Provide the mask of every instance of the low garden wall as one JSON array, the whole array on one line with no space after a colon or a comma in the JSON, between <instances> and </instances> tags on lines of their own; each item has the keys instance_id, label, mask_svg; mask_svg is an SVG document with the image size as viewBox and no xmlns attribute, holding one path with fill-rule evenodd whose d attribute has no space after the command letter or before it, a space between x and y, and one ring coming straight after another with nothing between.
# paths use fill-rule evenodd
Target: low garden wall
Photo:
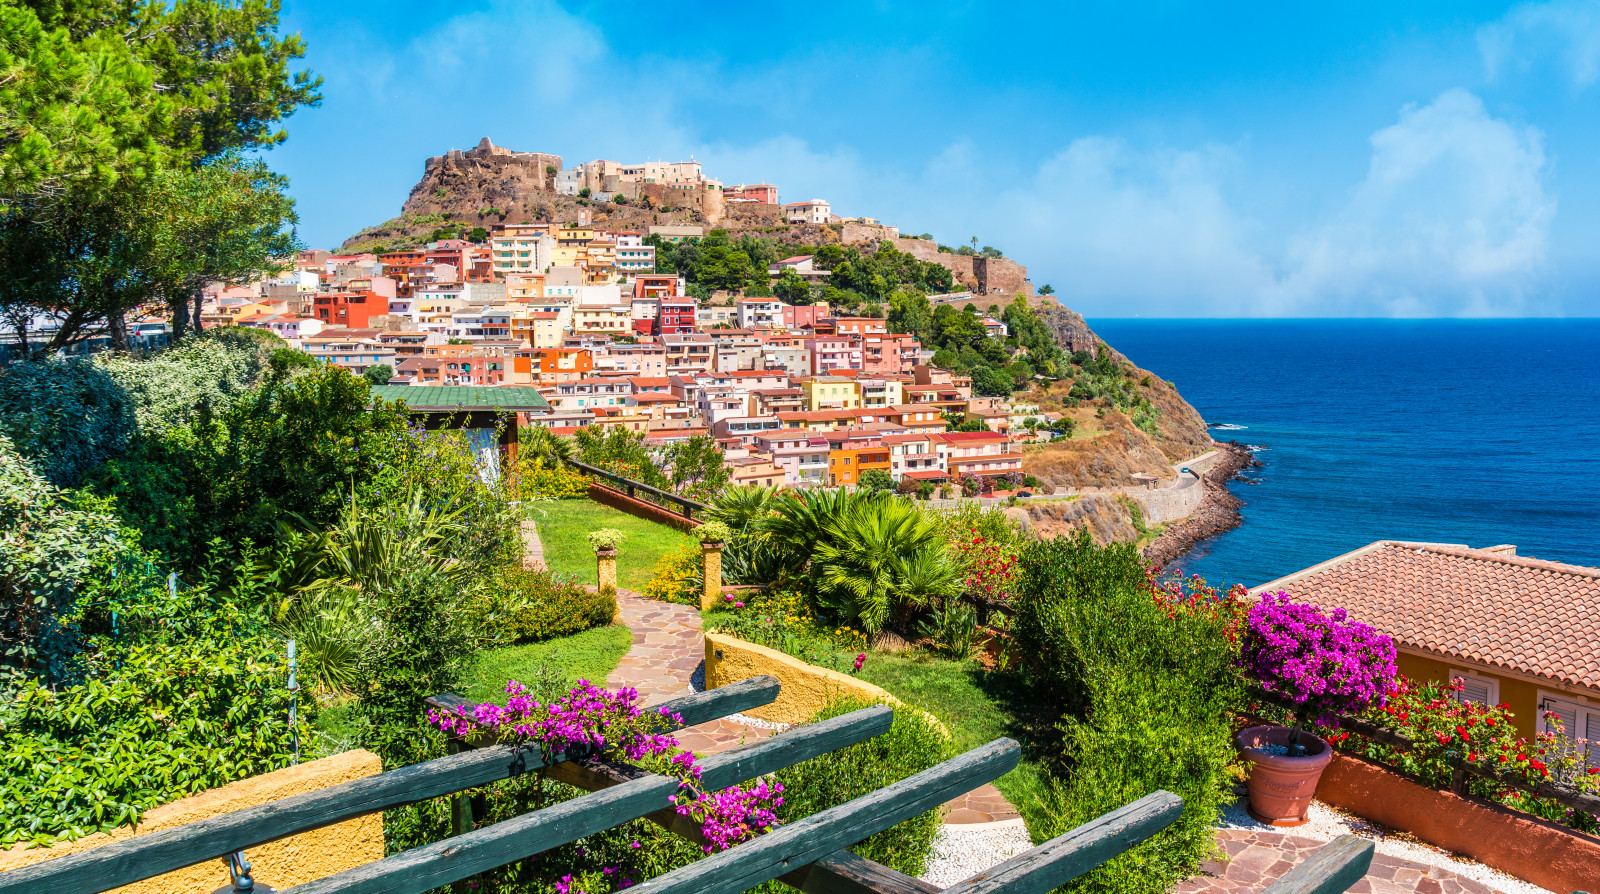
<instances>
[{"instance_id":1,"label":"low garden wall","mask_svg":"<svg viewBox=\"0 0 1600 894\"><path fill-rule=\"evenodd\" d=\"M646 520L662 524L687 532L698 526L701 522L671 510L661 505L629 496L623 492L597 482L590 482L588 496L593 501Z\"/></svg>"},{"instance_id":2,"label":"low garden wall","mask_svg":"<svg viewBox=\"0 0 1600 894\"><path fill-rule=\"evenodd\" d=\"M242 780L148 810L136 828L122 828L43 848L14 847L0 852L0 872L11 870L284 798L381 773L380 758L366 750L355 750ZM384 846L381 813L374 813L262 845L246 851L254 880L280 891L383 858ZM231 885L229 873L221 859L214 859L115 890L111 894L206 894Z\"/></svg>"},{"instance_id":3,"label":"low garden wall","mask_svg":"<svg viewBox=\"0 0 1600 894\"><path fill-rule=\"evenodd\" d=\"M1466 855L1486 865L1552 891L1590 890L1600 878L1600 841L1537 819L1530 815L1422 786L1387 770L1337 752L1318 783L1316 798L1382 824L1407 831L1438 847Z\"/></svg>"},{"instance_id":4,"label":"low garden wall","mask_svg":"<svg viewBox=\"0 0 1600 894\"><path fill-rule=\"evenodd\" d=\"M899 700L882 688L845 674L812 665L777 650L716 633L705 633L705 688L713 689L760 675L770 675L781 683L780 693L775 702L744 712L756 718L777 723L793 724L806 722L829 702L841 696L848 696L902 706Z\"/></svg>"}]
</instances>

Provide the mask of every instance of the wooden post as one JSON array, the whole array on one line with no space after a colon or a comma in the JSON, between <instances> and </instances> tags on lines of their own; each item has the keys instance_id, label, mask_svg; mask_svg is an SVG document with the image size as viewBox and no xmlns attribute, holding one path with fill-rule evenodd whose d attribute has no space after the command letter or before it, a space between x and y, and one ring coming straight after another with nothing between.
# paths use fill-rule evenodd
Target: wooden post
<instances>
[{"instance_id":1,"label":"wooden post","mask_svg":"<svg viewBox=\"0 0 1600 894\"><path fill-rule=\"evenodd\" d=\"M601 592L605 592L609 589L614 592L616 588L617 580L616 560L617 552L616 548L596 549L598 587Z\"/></svg>"},{"instance_id":2,"label":"wooden post","mask_svg":"<svg viewBox=\"0 0 1600 894\"><path fill-rule=\"evenodd\" d=\"M710 541L702 543L703 557L703 587L699 606L702 611L710 610L718 605L721 596L722 574L722 553L724 546L723 541Z\"/></svg>"}]
</instances>

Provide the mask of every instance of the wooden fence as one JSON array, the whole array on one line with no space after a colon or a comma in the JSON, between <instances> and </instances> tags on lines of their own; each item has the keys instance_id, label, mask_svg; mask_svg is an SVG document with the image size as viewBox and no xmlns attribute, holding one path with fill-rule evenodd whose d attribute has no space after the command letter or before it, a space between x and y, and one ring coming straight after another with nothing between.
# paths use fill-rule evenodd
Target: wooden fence
<instances>
[{"instance_id":1,"label":"wooden fence","mask_svg":"<svg viewBox=\"0 0 1600 894\"><path fill-rule=\"evenodd\" d=\"M455 835L290 889L297 894L420 894L445 885L462 887L475 875L643 817L690 841L703 842L698 824L661 805L678 792L678 779L582 754L544 754L535 746L458 742L445 757L0 874L0 894L96 894L202 861L233 858L247 848L368 813L436 797L453 796ZM865 796L786 825L634 886L636 894L737 894L774 879L806 894L934 894L941 889L849 853L848 847L997 778L1017 766L1020 748L1010 739L999 739ZM961 894L1044 894L1117 856L1169 826L1183 811L1181 798L1159 790L946 889ZM701 759L701 784L708 790L722 789L883 734L892 723L892 709L877 705ZM535 771L588 791L577 798L497 823L477 827L465 790ZM1373 843L1348 835L1331 843L1266 890L1266 894L1338 894L1367 874ZM688 727L772 702L780 689L775 678L759 677L662 704ZM446 709L462 702L452 695L429 700ZM234 890L249 890L247 876Z\"/></svg>"},{"instance_id":2,"label":"wooden fence","mask_svg":"<svg viewBox=\"0 0 1600 894\"><path fill-rule=\"evenodd\" d=\"M695 520L698 511L703 519L707 504L679 496L652 486L617 475L591 465L574 460L567 460L567 465L584 474L607 483L612 487L632 498L646 500L666 507L673 508L687 518Z\"/></svg>"}]
</instances>

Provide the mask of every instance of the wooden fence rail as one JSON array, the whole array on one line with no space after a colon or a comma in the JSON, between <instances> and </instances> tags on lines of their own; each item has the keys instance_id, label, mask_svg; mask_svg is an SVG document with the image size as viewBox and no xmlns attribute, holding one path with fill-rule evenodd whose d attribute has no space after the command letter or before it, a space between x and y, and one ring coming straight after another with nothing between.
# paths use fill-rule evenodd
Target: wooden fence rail
<instances>
[{"instance_id":1,"label":"wooden fence rail","mask_svg":"<svg viewBox=\"0 0 1600 894\"><path fill-rule=\"evenodd\" d=\"M568 465L589 476L609 482L614 488L625 493L632 498L642 498L666 506L676 506L685 517L695 520L698 511L703 519L707 504L679 496L649 485L623 477L591 465L574 460L566 460Z\"/></svg>"},{"instance_id":2,"label":"wooden fence rail","mask_svg":"<svg viewBox=\"0 0 1600 894\"><path fill-rule=\"evenodd\" d=\"M701 828L671 807L680 780L588 754L543 754L537 747L455 740L456 753L434 760L0 874L0 894L43 891L94 894L384 808L447 795L455 797L455 835L290 889L293 894L419 894L446 885L464 886L471 877L643 817L690 841L705 842ZM632 887L641 894L739 894L774 878L807 894L937 894L939 888L852 854L846 849L915 815L925 813L1015 768L1021 749L1012 739L998 739L881 789L785 825ZM959 894L1043 894L1148 840L1180 817L1184 805L1178 796L1160 790L952 887ZM700 759L701 786L714 792L881 735L892 726L892 708L876 705ZM574 799L478 828L463 791L527 772L538 772L587 791ZM1264 894L1339 894L1368 871L1372 843L1342 838L1330 844ZM772 702L780 689L771 677L760 677L661 704L687 727ZM435 708L451 710L464 702L452 695L427 700Z\"/></svg>"}]
</instances>

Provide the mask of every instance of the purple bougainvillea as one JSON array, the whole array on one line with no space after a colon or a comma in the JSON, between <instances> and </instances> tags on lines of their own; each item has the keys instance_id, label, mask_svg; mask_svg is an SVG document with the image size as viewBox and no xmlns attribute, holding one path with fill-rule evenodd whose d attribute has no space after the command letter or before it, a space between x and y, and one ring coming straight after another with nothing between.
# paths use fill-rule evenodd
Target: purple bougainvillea
<instances>
[{"instance_id":1,"label":"purple bougainvillea","mask_svg":"<svg viewBox=\"0 0 1600 894\"><path fill-rule=\"evenodd\" d=\"M1307 719L1329 726L1337 726L1338 715L1358 713L1373 705L1381 706L1396 685L1396 652L1392 639L1363 624L1349 621L1343 608L1325 614L1315 605L1293 603L1287 593L1267 593L1248 611L1241 658L1246 669L1266 691L1284 698L1297 709L1296 732Z\"/></svg>"},{"instance_id":2,"label":"purple bougainvillea","mask_svg":"<svg viewBox=\"0 0 1600 894\"><path fill-rule=\"evenodd\" d=\"M459 737L483 732L501 740L537 744L551 760L590 754L641 763L679 779L680 794L675 800L678 812L699 822L706 839L705 852L726 849L774 826L778 820L776 810L783 805L781 784L763 780L748 789L737 785L720 791L705 791L701 785L701 770L694 754L681 748L676 738L664 732L668 723L681 724L683 718L660 707L652 711L640 707L635 689L608 690L583 680L567 694L545 706L533 699L523 685L513 680L507 686L507 705L458 706L454 711L428 710L429 721L448 734ZM558 882L557 889L572 894L586 894L569 876Z\"/></svg>"}]
</instances>

